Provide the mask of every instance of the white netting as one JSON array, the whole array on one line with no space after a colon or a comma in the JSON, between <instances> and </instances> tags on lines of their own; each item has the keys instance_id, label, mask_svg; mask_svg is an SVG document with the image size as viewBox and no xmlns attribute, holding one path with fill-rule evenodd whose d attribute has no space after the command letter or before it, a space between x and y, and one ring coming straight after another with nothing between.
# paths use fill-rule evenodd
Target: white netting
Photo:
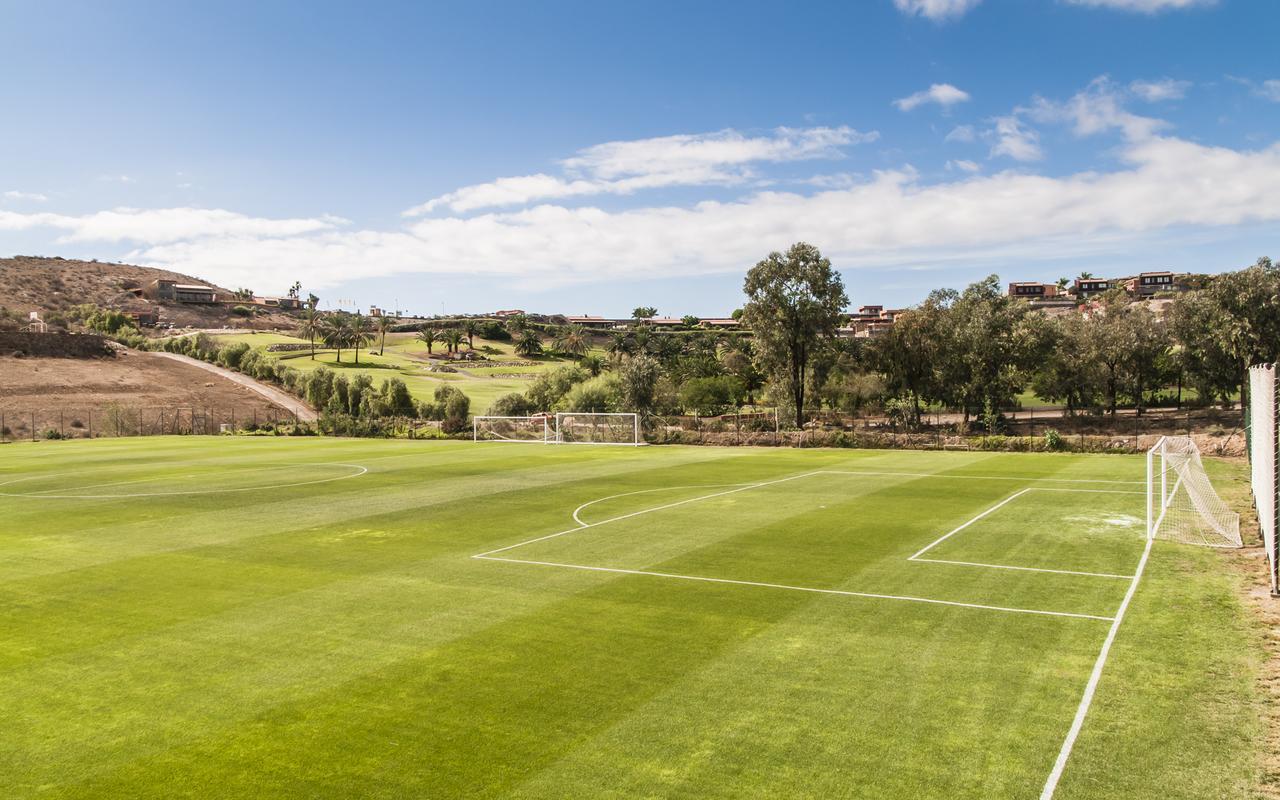
<instances>
[{"instance_id":1,"label":"white netting","mask_svg":"<svg viewBox=\"0 0 1280 800\"><path fill-rule=\"evenodd\" d=\"M595 444L638 445L644 443L640 434L638 415L631 413L595 413L563 412L556 415L555 437L557 442L568 444Z\"/></svg>"},{"instance_id":2,"label":"white netting","mask_svg":"<svg viewBox=\"0 0 1280 800\"><path fill-rule=\"evenodd\" d=\"M1162 437L1148 454L1148 472L1147 491L1149 535L1155 538L1220 547L1240 547L1239 515L1230 509L1213 488L1205 471L1198 448L1189 436Z\"/></svg>"},{"instance_id":3,"label":"white netting","mask_svg":"<svg viewBox=\"0 0 1280 800\"><path fill-rule=\"evenodd\" d=\"M1249 371L1250 388L1249 403L1249 454L1251 473L1251 485L1268 559L1269 578L1273 592L1277 590L1277 463L1278 457L1277 424L1276 365L1253 366Z\"/></svg>"},{"instance_id":4,"label":"white netting","mask_svg":"<svg viewBox=\"0 0 1280 800\"><path fill-rule=\"evenodd\" d=\"M473 418L473 440L478 441L493 441L546 443L551 441L551 426L548 416L478 416Z\"/></svg>"}]
</instances>

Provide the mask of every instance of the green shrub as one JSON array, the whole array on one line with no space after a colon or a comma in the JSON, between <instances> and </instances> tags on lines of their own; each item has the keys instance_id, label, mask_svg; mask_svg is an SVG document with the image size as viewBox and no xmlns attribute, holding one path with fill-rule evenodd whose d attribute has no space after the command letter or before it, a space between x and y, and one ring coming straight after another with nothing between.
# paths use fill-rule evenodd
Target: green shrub
<instances>
[{"instance_id":1,"label":"green shrub","mask_svg":"<svg viewBox=\"0 0 1280 800\"><path fill-rule=\"evenodd\" d=\"M254 312L252 308L242 305L236 305L231 310L233 314L244 317L252 316Z\"/></svg>"}]
</instances>

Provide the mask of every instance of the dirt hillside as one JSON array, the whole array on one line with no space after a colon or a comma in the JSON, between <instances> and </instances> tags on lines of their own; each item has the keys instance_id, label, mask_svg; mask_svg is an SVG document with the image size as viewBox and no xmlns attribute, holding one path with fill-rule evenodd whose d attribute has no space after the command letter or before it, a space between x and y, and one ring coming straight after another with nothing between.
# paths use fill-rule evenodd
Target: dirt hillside
<instances>
[{"instance_id":1,"label":"dirt hillside","mask_svg":"<svg viewBox=\"0 0 1280 800\"><path fill-rule=\"evenodd\" d=\"M158 278L172 279L185 283L208 285L217 290L220 297L231 295L233 290L216 285L197 277L165 270L126 264L31 256L0 259L0 306L25 317L29 311L39 311L46 315L55 312L64 312L76 305L91 303L107 309L137 310L147 304L131 294L130 290L145 287ZM159 304L161 320L179 327L212 328L291 329L298 323L288 314L259 308L250 319L232 314L230 305L205 306L171 303ZM271 294L268 287L252 287L265 294Z\"/></svg>"}]
</instances>

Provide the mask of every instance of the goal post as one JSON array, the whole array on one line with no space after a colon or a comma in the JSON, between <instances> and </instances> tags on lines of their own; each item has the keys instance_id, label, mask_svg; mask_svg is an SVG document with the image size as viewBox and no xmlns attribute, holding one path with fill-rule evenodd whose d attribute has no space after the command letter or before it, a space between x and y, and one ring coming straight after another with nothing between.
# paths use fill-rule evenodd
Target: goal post
<instances>
[{"instance_id":1,"label":"goal post","mask_svg":"<svg viewBox=\"0 0 1280 800\"><path fill-rule=\"evenodd\" d=\"M526 443L547 443L553 440L550 418L545 415L525 416L482 416L473 417L473 441L521 442Z\"/></svg>"},{"instance_id":2,"label":"goal post","mask_svg":"<svg viewBox=\"0 0 1280 800\"><path fill-rule=\"evenodd\" d=\"M642 435L639 415L635 413L616 412L606 413L584 412L558 412L555 417L554 442L562 444L623 445L638 446L646 444Z\"/></svg>"},{"instance_id":3,"label":"goal post","mask_svg":"<svg viewBox=\"0 0 1280 800\"><path fill-rule=\"evenodd\" d=\"M1148 537L1216 547L1237 548L1241 546L1238 514L1230 509L1214 489L1204 468L1200 453L1193 439L1188 436L1163 436L1146 454L1147 477L1146 484L1146 523Z\"/></svg>"}]
</instances>

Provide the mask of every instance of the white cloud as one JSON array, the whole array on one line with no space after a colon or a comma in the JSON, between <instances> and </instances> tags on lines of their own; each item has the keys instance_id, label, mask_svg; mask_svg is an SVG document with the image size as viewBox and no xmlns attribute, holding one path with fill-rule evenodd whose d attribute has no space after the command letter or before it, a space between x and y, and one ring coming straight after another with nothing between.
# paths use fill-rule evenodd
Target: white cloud
<instances>
[{"instance_id":1,"label":"white cloud","mask_svg":"<svg viewBox=\"0 0 1280 800\"><path fill-rule=\"evenodd\" d=\"M1063 103L1037 98L1028 113L1039 122L1071 122L1077 136L1090 136L1107 130L1118 129L1130 140L1140 140L1154 135L1156 131L1168 127L1168 123L1159 119L1134 114L1124 109L1122 93L1109 78L1101 77L1091 82L1085 89Z\"/></svg>"},{"instance_id":2,"label":"white cloud","mask_svg":"<svg viewBox=\"0 0 1280 800\"><path fill-rule=\"evenodd\" d=\"M981 175L963 161L950 161L955 178L930 182L909 165L871 175L821 175L802 191L749 191L732 201L706 201L687 206L650 205L618 211L546 203L518 210L416 219L392 230L350 229L334 218L265 219L217 209L123 209L80 216L0 211L0 230L49 228L76 242L134 242L124 259L180 270L228 285L285 284L299 277L318 290L351 281L410 273L472 277L479 293L489 279L545 288L556 284L739 273L764 254L800 239L816 243L841 268L992 258L1023 262L1087 250L1103 252L1117 242L1167 235L1181 228L1215 228L1280 220L1280 141L1253 151L1210 146L1165 134L1160 121L1134 115L1123 108L1124 91L1104 79L1061 103L1042 99L995 121L993 151L1029 162L1040 155L1037 133L1024 123L1068 126L1080 136L1119 131L1120 143L1106 146L1120 161L1115 169L1049 176L1021 169Z\"/></svg>"},{"instance_id":3,"label":"white cloud","mask_svg":"<svg viewBox=\"0 0 1280 800\"><path fill-rule=\"evenodd\" d=\"M538 285L723 273L743 270L765 253L799 239L815 242L842 268L998 252L1007 258L1036 258L1044 255L1046 241L1065 238L1078 245L1154 232L1174 226L1225 226L1280 218L1280 198L1271 188L1280 183L1280 144L1258 151L1235 151L1172 138L1154 137L1124 146L1125 168L1111 173L1084 172L1059 178L1010 172L926 185L911 168L882 172L850 188L813 193L765 192L733 202L703 202L691 207L658 206L622 211L543 205L514 212L419 220L399 231L325 231L299 236L229 236L163 243L139 248L130 257L231 284L303 275L310 286L323 287L350 280L412 272L501 277Z\"/></svg>"},{"instance_id":4,"label":"white cloud","mask_svg":"<svg viewBox=\"0 0 1280 800\"><path fill-rule=\"evenodd\" d=\"M954 127L944 138L944 142L952 142L971 143L975 141L977 137L976 131L972 125L962 125Z\"/></svg>"},{"instance_id":5,"label":"white cloud","mask_svg":"<svg viewBox=\"0 0 1280 800\"><path fill-rule=\"evenodd\" d=\"M23 201L44 202L48 200L46 195L39 193L26 192L15 190L11 190L3 192L3 197L7 200Z\"/></svg>"},{"instance_id":6,"label":"white cloud","mask_svg":"<svg viewBox=\"0 0 1280 800\"><path fill-rule=\"evenodd\" d=\"M958 160L950 160L946 162L946 169L951 170L958 170L970 173L975 173L981 171L982 167L974 161L960 159Z\"/></svg>"},{"instance_id":7,"label":"white cloud","mask_svg":"<svg viewBox=\"0 0 1280 800\"><path fill-rule=\"evenodd\" d=\"M990 150L991 157L1006 156L1018 161L1035 161L1044 158L1043 151L1039 143L1039 132L1026 126L1015 114L994 118L995 128L988 134L997 140Z\"/></svg>"},{"instance_id":8,"label":"white cloud","mask_svg":"<svg viewBox=\"0 0 1280 800\"><path fill-rule=\"evenodd\" d=\"M1217 0L1065 0L1068 4L1083 6L1152 14L1164 11L1216 5Z\"/></svg>"},{"instance_id":9,"label":"white cloud","mask_svg":"<svg viewBox=\"0 0 1280 800\"><path fill-rule=\"evenodd\" d=\"M129 184L135 183L135 179L129 175L121 174L118 175L104 174L98 176L98 180L102 182Z\"/></svg>"},{"instance_id":10,"label":"white cloud","mask_svg":"<svg viewBox=\"0 0 1280 800\"><path fill-rule=\"evenodd\" d=\"M691 134L604 143L590 147L561 162L567 176L540 174L500 178L492 182L463 187L404 211L404 217L421 216L443 208L459 213L488 208L525 204L536 201L605 194L628 195L640 190L675 186L734 185L755 177L748 165L765 162L775 163L844 157L840 147L875 141L880 135L874 131L865 133L844 126L797 129L782 127L765 136L749 137L731 129L705 134Z\"/></svg>"},{"instance_id":11,"label":"white cloud","mask_svg":"<svg viewBox=\"0 0 1280 800\"><path fill-rule=\"evenodd\" d=\"M152 244L212 237L249 236L257 237L294 236L332 229L347 222L337 217L306 219L278 219L258 218L220 209L177 208L146 210L127 208L117 209L79 216L73 216L50 213L20 214L13 212L0 212L0 230L24 230L48 228L64 231L60 241L73 242L117 242L132 241Z\"/></svg>"},{"instance_id":12,"label":"white cloud","mask_svg":"<svg viewBox=\"0 0 1280 800\"><path fill-rule=\"evenodd\" d=\"M971 98L968 93L950 84L932 84L929 89L919 91L911 95L893 101L893 105L902 111L907 112L927 103L935 103L946 109L958 103L967 101Z\"/></svg>"},{"instance_id":13,"label":"white cloud","mask_svg":"<svg viewBox=\"0 0 1280 800\"><path fill-rule=\"evenodd\" d=\"M909 15L918 15L936 21L942 21L953 18L958 18L979 4L982 0L894 0L894 4L898 10Z\"/></svg>"},{"instance_id":14,"label":"white cloud","mask_svg":"<svg viewBox=\"0 0 1280 800\"><path fill-rule=\"evenodd\" d=\"M1269 79L1256 82L1249 79L1228 75L1226 79L1239 84L1248 87L1254 95L1273 102L1280 102L1280 79Z\"/></svg>"},{"instance_id":15,"label":"white cloud","mask_svg":"<svg viewBox=\"0 0 1280 800\"><path fill-rule=\"evenodd\" d=\"M1143 100L1149 102L1158 102L1182 99L1192 84L1188 81L1166 78L1154 81L1136 80L1129 84L1129 90Z\"/></svg>"}]
</instances>

